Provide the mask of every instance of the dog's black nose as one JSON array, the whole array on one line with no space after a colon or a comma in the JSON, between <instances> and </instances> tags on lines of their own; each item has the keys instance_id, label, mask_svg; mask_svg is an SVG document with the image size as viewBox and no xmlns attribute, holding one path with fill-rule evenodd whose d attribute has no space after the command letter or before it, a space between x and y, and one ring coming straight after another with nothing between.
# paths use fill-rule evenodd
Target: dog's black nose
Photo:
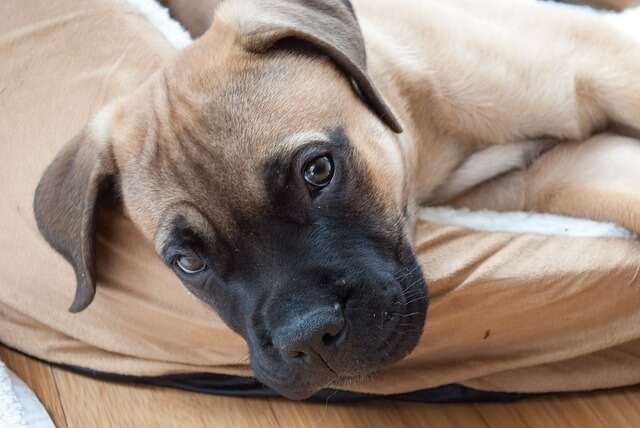
<instances>
[{"instance_id":1,"label":"dog's black nose","mask_svg":"<svg viewBox=\"0 0 640 428\"><path fill-rule=\"evenodd\" d=\"M287 324L279 328L274 335L274 344L279 350L285 359L303 359L308 360L309 356L316 354L323 356L336 350L344 340L347 333L346 324L341 306L337 304L332 307L315 308L305 313L292 317Z\"/></svg>"}]
</instances>

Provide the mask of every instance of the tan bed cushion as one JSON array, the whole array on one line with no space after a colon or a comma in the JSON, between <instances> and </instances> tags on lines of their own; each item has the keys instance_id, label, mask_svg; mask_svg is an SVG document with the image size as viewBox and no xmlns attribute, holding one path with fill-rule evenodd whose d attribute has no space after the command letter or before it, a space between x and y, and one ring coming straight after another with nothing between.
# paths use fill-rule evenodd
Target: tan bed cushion
<instances>
[{"instance_id":1,"label":"tan bed cushion","mask_svg":"<svg viewBox=\"0 0 640 428\"><path fill-rule=\"evenodd\" d=\"M67 312L76 285L72 269L39 235L32 213L32 197L39 176L61 146L108 100L131 91L172 55L172 49L160 34L124 1L110 0L3 0L0 5L0 101L0 137L2 152L0 215L0 342L43 359L111 373L146 376L193 372L250 375L245 344L211 310L191 296L155 254L152 247L126 218L114 211L103 212L99 237L99 285L96 300L84 313L73 315ZM430 284L432 301L423 340L412 356L372 378L370 382L350 389L378 393L397 393L456 383L487 390L533 392L593 389L640 383L640 243L633 241L488 233L422 223L415 244Z\"/></svg>"}]
</instances>

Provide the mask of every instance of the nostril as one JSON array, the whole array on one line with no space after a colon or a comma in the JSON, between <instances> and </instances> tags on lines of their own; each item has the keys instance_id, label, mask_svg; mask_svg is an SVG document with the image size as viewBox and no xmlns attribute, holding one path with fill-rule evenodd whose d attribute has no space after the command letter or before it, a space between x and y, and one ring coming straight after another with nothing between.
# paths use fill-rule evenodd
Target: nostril
<instances>
[{"instance_id":1,"label":"nostril","mask_svg":"<svg viewBox=\"0 0 640 428\"><path fill-rule=\"evenodd\" d=\"M346 332L347 328L344 322L335 330L337 331L328 332L323 335L321 340L323 345L326 347L335 346L339 346L340 344L346 336Z\"/></svg>"},{"instance_id":2,"label":"nostril","mask_svg":"<svg viewBox=\"0 0 640 428\"><path fill-rule=\"evenodd\" d=\"M339 297L339 301L334 304L334 310L339 311L341 311L348 306L348 302L352 299L353 291L351 288L345 290L343 295Z\"/></svg>"},{"instance_id":3,"label":"nostril","mask_svg":"<svg viewBox=\"0 0 640 428\"><path fill-rule=\"evenodd\" d=\"M322 341L323 345L328 346L332 345L333 344L337 341L338 336L327 333L322 337Z\"/></svg>"}]
</instances>

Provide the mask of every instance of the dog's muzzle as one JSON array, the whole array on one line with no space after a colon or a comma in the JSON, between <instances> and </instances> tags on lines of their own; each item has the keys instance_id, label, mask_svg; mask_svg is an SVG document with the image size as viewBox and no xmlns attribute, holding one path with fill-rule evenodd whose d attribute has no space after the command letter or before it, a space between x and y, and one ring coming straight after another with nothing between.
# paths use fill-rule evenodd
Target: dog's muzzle
<instances>
[{"instance_id":1,"label":"dog's muzzle","mask_svg":"<svg viewBox=\"0 0 640 428\"><path fill-rule=\"evenodd\" d=\"M277 296L269 300L260 311L266 319L259 323L264 328L252 328L257 332L250 344L253 369L259 379L287 397L294 399L308 398L320 389L360 379L404 357L414 348L422 332L426 313L426 299L424 282L419 277L418 282L405 283L392 277L378 276L375 281L358 281L351 285L315 287L285 297ZM409 293L407 284L414 284Z\"/></svg>"}]
</instances>

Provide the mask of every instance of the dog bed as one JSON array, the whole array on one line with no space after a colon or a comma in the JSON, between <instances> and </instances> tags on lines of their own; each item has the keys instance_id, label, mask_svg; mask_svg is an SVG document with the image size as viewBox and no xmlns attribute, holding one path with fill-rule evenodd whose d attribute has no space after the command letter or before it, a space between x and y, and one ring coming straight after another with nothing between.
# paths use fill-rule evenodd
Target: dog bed
<instances>
[{"instance_id":1,"label":"dog bed","mask_svg":"<svg viewBox=\"0 0 640 428\"><path fill-rule=\"evenodd\" d=\"M169 22L166 12L149 2L139 9L123 0L48 1L40 0L7 0L0 5L0 51L7 60L0 63L0 136L3 166L0 170L0 252L0 342L32 356L89 374L113 379L134 380L213 393L244 395L266 395L274 393L251 378L246 345L209 308L191 296L157 257L152 246L117 208L102 209L98 237L98 293L91 307L78 315L66 312L76 287L72 268L40 237L32 211L33 192L43 171L64 143L77 133L101 105L136 88L188 41L175 41L184 31ZM429 210L422 213L415 247L430 285L431 305L423 338L414 352L406 359L373 376L367 383L347 386L332 394L332 401L383 395L426 401L509 399L525 394L610 388L640 383L640 242L616 226L516 213L510 217ZM513 226L510 232L489 231L439 223L470 215L495 225L501 219ZM523 216L534 224L544 221L582 236L552 235L514 231L513 222L522 226ZM168 38L154 28L171 25L178 36Z\"/></svg>"}]
</instances>

